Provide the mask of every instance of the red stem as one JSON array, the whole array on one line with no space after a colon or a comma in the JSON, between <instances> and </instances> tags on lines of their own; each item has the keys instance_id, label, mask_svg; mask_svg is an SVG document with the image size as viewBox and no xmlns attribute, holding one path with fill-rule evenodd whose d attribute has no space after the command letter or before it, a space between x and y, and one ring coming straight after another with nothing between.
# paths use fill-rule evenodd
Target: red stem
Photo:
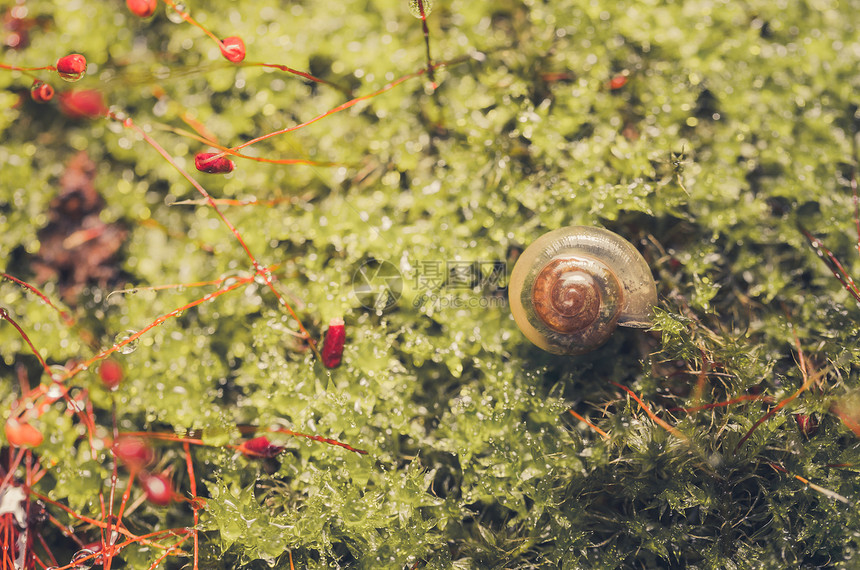
<instances>
[{"instance_id":1,"label":"red stem","mask_svg":"<svg viewBox=\"0 0 860 570\"><path fill-rule=\"evenodd\" d=\"M256 138L222 152L211 158L219 158L267 139L294 131L314 123L336 113L347 109L363 101L370 99L388 91L408 80L425 74L430 70L447 65L446 61L435 64L433 64L424 69L403 76L387 84L378 90L366 95L354 98L303 123L290 127L269 133Z\"/></svg>"},{"instance_id":2,"label":"red stem","mask_svg":"<svg viewBox=\"0 0 860 570\"><path fill-rule=\"evenodd\" d=\"M14 319L9 314L5 308L0 307L0 318L4 319L10 323L17 330L19 334L28 345L35 356L36 356L49 378L52 376L52 372L47 364L27 335Z\"/></svg>"},{"instance_id":3,"label":"red stem","mask_svg":"<svg viewBox=\"0 0 860 570\"><path fill-rule=\"evenodd\" d=\"M435 80L435 75L432 63L431 52L430 47L429 32L426 15L424 8L423 0L417 0L421 21L422 19L422 26L426 49L427 69L428 77L430 80L434 91L438 86Z\"/></svg>"},{"instance_id":4,"label":"red stem","mask_svg":"<svg viewBox=\"0 0 860 570\"><path fill-rule=\"evenodd\" d=\"M235 227L223 214L212 197L194 178L178 165L164 149L142 129L133 123L129 117L121 122L126 127L138 132L144 139L151 146L187 180L191 183L206 200L222 221L232 232L251 261L256 271L257 275L261 275L264 279L265 283L297 323L299 328L318 360L320 356L311 336L293 309L274 287L271 274L266 267L262 266L251 252L241 235ZM113 113L108 113L111 118L119 120Z\"/></svg>"},{"instance_id":5,"label":"red stem","mask_svg":"<svg viewBox=\"0 0 860 570\"><path fill-rule=\"evenodd\" d=\"M59 308L50 301L47 296L35 287L13 276L3 272L0 276L4 277L18 284L34 293L39 297L48 305L57 311L68 327L74 326L75 322L69 313L64 310Z\"/></svg>"},{"instance_id":6,"label":"red stem","mask_svg":"<svg viewBox=\"0 0 860 570\"><path fill-rule=\"evenodd\" d=\"M61 381L65 381L71 378L84 369L101 360L125 346L135 341L148 331L173 317L177 316L186 310L218 297L248 283L253 280L253 277L246 277L240 279L235 283L227 287L218 290L159 317L154 321L142 329L122 341L99 353L93 357L77 365L67 372Z\"/></svg>"},{"instance_id":7,"label":"red stem","mask_svg":"<svg viewBox=\"0 0 860 570\"><path fill-rule=\"evenodd\" d=\"M817 238L813 237L803 226L799 226L800 230L813 247L815 252L825 263L834 275L848 292L860 303L860 291L849 274L831 251Z\"/></svg>"},{"instance_id":8,"label":"red stem","mask_svg":"<svg viewBox=\"0 0 860 570\"><path fill-rule=\"evenodd\" d=\"M194 523L193 533L194 537L193 556L193 570L198 570L199 540L198 528L199 520L199 505L196 501L191 503L193 511ZM196 480L193 467L190 450L190 446L188 442L184 442L183 446L186 456L186 461L189 478L189 483L192 496L196 499L197 493Z\"/></svg>"},{"instance_id":9,"label":"red stem","mask_svg":"<svg viewBox=\"0 0 860 570\"><path fill-rule=\"evenodd\" d=\"M314 76L309 73L300 71L289 67L285 65L269 63L247 62L243 62L238 64L238 65L246 67L259 67L274 68L295 75L302 77L314 82L328 85L349 96L350 94L350 90L337 84L331 82Z\"/></svg>"}]
</instances>

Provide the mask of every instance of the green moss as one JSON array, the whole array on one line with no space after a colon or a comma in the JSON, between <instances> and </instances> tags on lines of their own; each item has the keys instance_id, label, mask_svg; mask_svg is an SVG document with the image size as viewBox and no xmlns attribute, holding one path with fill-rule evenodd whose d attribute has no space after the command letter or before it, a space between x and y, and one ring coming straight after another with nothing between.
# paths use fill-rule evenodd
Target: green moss
<instances>
[{"instance_id":1,"label":"green moss","mask_svg":"<svg viewBox=\"0 0 860 570\"><path fill-rule=\"evenodd\" d=\"M433 58L453 63L436 71L437 90L424 75L294 132L248 147L251 157L311 159L336 166L276 165L239 160L234 174L196 176L215 198L280 201L272 206L222 207L260 263L277 266L277 288L317 340L333 316L346 319L347 343L342 367L327 371L295 334L298 327L261 282L251 282L147 331L133 352L116 356L128 374L116 395L103 390L93 369L74 378L90 395L103 438L109 434L114 403L119 430L201 431L207 445L191 449L201 495L209 498L201 524L201 568L289 567L289 551L300 567L632 567L769 568L849 564L857 558L859 441L833 410L858 390L858 308L796 228L801 223L832 249L852 275L860 276L850 186L860 89L854 16L860 4L853 2L476 2L436 2L428 20ZM0 73L0 253L10 273L32 282L31 260L66 163L82 148L98 164L95 184L107 203L100 218L130 228L119 264L131 293L113 294L91 286L72 310L81 325L70 331L54 311L9 281L0 283L0 300L52 366L91 356L116 338L215 290L219 285L148 290L143 287L249 276L254 268L238 242L208 206L174 202L200 199L194 188L138 135L112 120L68 120L54 103L41 107L27 99L28 76ZM46 66L70 51L85 54L93 69L75 88L100 89L115 112L128 114L187 170L205 146L176 132L193 119L226 146L309 120L349 100L343 91L277 71L228 65L201 30L163 16L138 21L119 0L59 9L54 1L28 0L29 16L39 18L27 49L5 51L4 64ZM545 232L572 223L607 226L632 240L648 259L659 282L661 302L653 333L621 331L594 353L566 359L543 354L518 333L505 304L506 274L519 250ZM405 0L302 2L204 0L189 6L192 15L220 36L239 35L246 42L248 59L304 69L359 96L426 66L422 29ZM38 450L55 497L86 516L100 516L97 493L111 484L108 456L91 459L81 426L55 405L38 424L49 437ZM304 439L277 438L287 448L275 466L246 459L225 445L239 441L238 425L278 426L341 440L368 451L367 457ZM385 313L366 309L353 289L357 269L369 259L388 261L403 275L401 299ZM12 326L0 324L3 410L15 400L16 365L38 378L37 362ZM143 507L127 517L141 531L193 525L188 506ZM740 442L769 407L803 384L795 335L819 381ZM184 494L190 493L182 446L160 441L156 450ZM608 381L628 386L684 437L672 436ZM459 288L446 272L454 265L482 270L480 279ZM675 410L756 394L772 397L687 413ZM120 554L131 568L152 564L153 553L129 547ZM804 436L791 417L798 412L820 419L818 432ZM610 434L605 439L566 413L571 408ZM850 505L803 484L793 474L847 498ZM623 73L628 83L612 90L608 81ZM46 283L45 294L59 300L57 285ZM72 88L44 73L60 93Z\"/></svg>"}]
</instances>

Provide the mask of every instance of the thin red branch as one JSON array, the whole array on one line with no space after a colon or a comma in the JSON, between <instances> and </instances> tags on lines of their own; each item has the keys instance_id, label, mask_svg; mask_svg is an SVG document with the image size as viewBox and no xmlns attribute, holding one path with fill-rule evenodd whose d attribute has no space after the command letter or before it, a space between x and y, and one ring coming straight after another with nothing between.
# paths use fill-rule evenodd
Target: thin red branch
<instances>
[{"instance_id":1,"label":"thin red branch","mask_svg":"<svg viewBox=\"0 0 860 570\"><path fill-rule=\"evenodd\" d=\"M65 374L61 381L65 381L73 377L80 372L125 346L136 341L147 332L166 321L181 314L188 309L212 300L224 294L234 290L254 280L253 276L239 278L235 283L206 295L159 317L139 331L131 335L120 342L106 349L82 363L79 363Z\"/></svg>"},{"instance_id":2,"label":"thin red branch","mask_svg":"<svg viewBox=\"0 0 860 570\"><path fill-rule=\"evenodd\" d=\"M656 423L665 429L670 433L683 440L687 441L688 439L684 434L660 418L644 403L642 399L638 396L630 389L613 381L609 381L614 385L623 390L633 398L639 405L644 412Z\"/></svg>"},{"instance_id":3,"label":"thin red branch","mask_svg":"<svg viewBox=\"0 0 860 570\"><path fill-rule=\"evenodd\" d=\"M6 309L0 306L0 318L4 319L8 322L15 328L37 358L49 378L52 376L52 372L46 362L28 336L15 320L11 317Z\"/></svg>"},{"instance_id":4,"label":"thin red branch","mask_svg":"<svg viewBox=\"0 0 860 570\"><path fill-rule=\"evenodd\" d=\"M610 437L607 432L606 432L584 417L576 412L570 408L569 413L579 420L583 422L602 437L602 438L607 439Z\"/></svg>"},{"instance_id":5,"label":"thin red branch","mask_svg":"<svg viewBox=\"0 0 860 570\"><path fill-rule=\"evenodd\" d=\"M58 307L43 293L36 287L13 276L3 272L0 276L4 277L18 284L32 292L42 299L42 301L58 312L68 327L74 326L75 322L74 320L68 312Z\"/></svg>"},{"instance_id":6,"label":"thin red branch","mask_svg":"<svg viewBox=\"0 0 860 570\"><path fill-rule=\"evenodd\" d=\"M172 166L204 197L220 219L232 232L252 263L257 274L264 278L264 282L297 323L299 328L315 356L319 359L320 355L310 334L304 326L296 313L274 286L272 274L263 266L259 262L251 252L238 230L224 215L210 194L204 189L202 185L182 168L176 162L160 145L141 128L134 124L130 117L121 121L124 126L133 130L142 136L145 141L151 146ZM109 113L110 117L116 120L120 120L115 114Z\"/></svg>"},{"instance_id":7,"label":"thin red branch","mask_svg":"<svg viewBox=\"0 0 860 570\"><path fill-rule=\"evenodd\" d=\"M820 257L843 286L855 299L860 304L860 291L849 274L831 251L817 238L816 238L801 225L799 229L808 240L813 247L816 254Z\"/></svg>"},{"instance_id":8,"label":"thin red branch","mask_svg":"<svg viewBox=\"0 0 860 570\"><path fill-rule=\"evenodd\" d=\"M198 530L199 522L199 511L201 507L197 501L191 503L193 511L194 526L193 531L193 570L198 570L199 542L199 534ZM187 469L189 477L189 482L191 493L193 498L197 498L197 491L196 480L190 450L189 442L183 442L183 448L185 452Z\"/></svg>"},{"instance_id":9,"label":"thin red branch","mask_svg":"<svg viewBox=\"0 0 860 570\"><path fill-rule=\"evenodd\" d=\"M745 442L759 426L770 418L783 408L792 402L801 394L808 389L819 376L818 374L808 374L805 357L798 339L795 335L795 341L797 346L799 363L797 363L804 381L800 388L791 395L780 402L760 418L754 424L741 439L736 446L734 450L736 453Z\"/></svg>"},{"instance_id":10,"label":"thin red branch","mask_svg":"<svg viewBox=\"0 0 860 570\"><path fill-rule=\"evenodd\" d=\"M686 413L703 410L711 409L719 407L724 407L729 405L746 401L754 401L761 400L768 402L774 400L770 397L765 395L744 395L732 399L720 402L697 406L689 407L678 407L669 409L670 412L686 412Z\"/></svg>"},{"instance_id":11,"label":"thin red branch","mask_svg":"<svg viewBox=\"0 0 860 570\"><path fill-rule=\"evenodd\" d=\"M300 124L285 128L253 139L242 144L224 151L212 157L214 159L222 157L228 154L233 154L229 151L237 151L267 139L280 135L292 132L317 122L331 115L350 108L359 103L370 99L388 91L408 80L425 74L430 70L440 68L451 64L453 62L441 62L430 65L426 68L400 77L387 84L378 90L366 95L356 97L313 118Z\"/></svg>"}]
</instances>

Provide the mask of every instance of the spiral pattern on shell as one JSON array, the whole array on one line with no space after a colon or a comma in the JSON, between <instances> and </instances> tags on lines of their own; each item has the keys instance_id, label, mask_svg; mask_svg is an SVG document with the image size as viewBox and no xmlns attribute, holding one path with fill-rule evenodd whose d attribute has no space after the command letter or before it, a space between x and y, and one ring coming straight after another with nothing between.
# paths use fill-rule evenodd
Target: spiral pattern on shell
<instances>
[{"instance_id":1,"label":"spiral pattern on shell","mask_svg":"<svg viewBox=\"0 0 860 570\"><path fill-rule=\"evenodd\" d=\"M604 343L618 325L639 328L650 326L650 312L656 301L656 288L647 263L631 244L616 234L599 228L574 226L547 233L523 252L512 273L509 294L511 309L519 328L537 346L556 354L577 354L589 351Z\"/></svg>"}]
</instances>

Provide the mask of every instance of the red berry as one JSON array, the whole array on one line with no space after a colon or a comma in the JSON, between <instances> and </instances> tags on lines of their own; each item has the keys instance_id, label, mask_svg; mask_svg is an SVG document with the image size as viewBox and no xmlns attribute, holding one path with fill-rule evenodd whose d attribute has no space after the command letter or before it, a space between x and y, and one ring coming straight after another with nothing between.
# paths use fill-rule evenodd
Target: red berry
<instances>
[{"instance_id":1,"label":"red berry","mask_svg":"<svg viewBox=\"0 0 860 570\"><path fill-rule=\"evenodd\" d=\"M105 115L108 110L104 102L102 94L98 91L94 90L74 90L61 93L59 97L59 104L61 112L67 116L74 119L87 118L96 118Z\"/></svg>"},{"instance_id":2,"label":"red berry","mask_svg":"<svg viewBox=\"0 0 860 570\"><path fill-rule=\"evenodd\" d=\"M153 14L157 7L157 0L126 0L127 6L130 11L139 17L146 18Z\"/></svg>"},{"instance_id":3,"label":"red berry","mask_svg":"<svg viewBox=\"0 0 860 570\"><path fill-rule=\"evenodd\" d=\"M151 462L153 458L153 452L147 443L141 438L128 436L121 437L114 443L113 448L114 454L124 463L133 467L139 468Z\"/></svg>"},{"instance_id":4,"label":"red berry","mask_svg":"<svg viewBox=\"0 0 860 570\"><path fill-rule=\"evenodd\" d=\"M223 39L220 46L223 57L234 63L239 63L245 59L246 52L245 45L242 39L236 36L232 36Z\"/></svg>"},{"instance_id":5,"label":"red berry","mask_svg":"<svg viewBox=\"0 0 860 570\"><path fill-rule=\"evenodd\" d=\"M116 389L120 383L123 377L123 370L120 364L116 360L108 359L103 361L99 369L99 374L104 386L110 390Z\"/></svg>"},{"instance_id":6,"label":"red berry","mask_svg":"<svg viewBox=\"0 0 860 570\"><path fill-rule=\"evenodd\" d=\"M275 456L285 448L282 446L273 445L266 436L259 436L242 443L238 448L245 454L259 457L270 458Z\"/></svg>"},{"instance_id":7,"label":"red berry","mask_svg":"<svg viewBox=\"0 0 860 570\"><path fill-rule=\"evenodd\" d=\"M225 157L221 157L213 160L209 160L217 154L214 153L198 153L195 157L195 166L198 171L216 174L230 173L235 167L234 163Z\"/></svg>"},{"instance_id":8,"label":"red berry","mask_svg":"<svg viewBox=\"0 0 860 570\"><path fill-rule=\"evenodd\" d=\"M35 80L31 88L31 98L38 103L44 103L50 101L54 95L54 90L52 86L39 80Z\"/></svg>"},{"instance_id":9,"label":"red berry","mask_svg":"<svg viewBox=\"0 0 860 570\"><path fill-rule=\"evenodd\" d=\"M173 498L173 492L170 480L166 476L157 474L147 476L142 478L142 484L148 500L154 504L163 506L169 504Z\"/></svg>"},{"instance_id":10,"label":"red berry","mask_svg":"<svg viewBox=\"0 0 860 570\"><path fill-rule=\"evenodd\" d=\"M338 366L341 362L345 341L345 325L342 318L335 318L330 321L324 340L321 354L323 363L328 368L333 368Z\"/></svg>"},{"instance_id":11,"label":"red berry","mask_svg":"<svg viewBox=\"0 0 860 570\"><path fill-rule=\"evenodd\" d=\"M87 65L85 57L79 54L70 54L59 59L56 65L57 71L60 77L68 81L76 81L82 78L86 70Z\"/></svg>"},{"instance_id":12,"label":"red berry","mask_svg":"<svg viewBox=\"0 0 860 570\"><path fill-rule=\"evenodd\" d=\"M628 80L628 77L623 75L619 75L614 77L610 80L608 85L611 90L616 90L621 88L625 86Z\"/></svg>"},{"instance_id":13,"label":"red berry","mask_svg":"<svg viewBox=\"0 0 860 570\"><path fill-rule=\"evenodd\" d=\"M7 441L14 446L23 447L38 447L43 441L43 435L39 430L28 423L19 421L16 417L11 417L6 421L5 428L5 433Z\"/></svg>"}]
</instances>

